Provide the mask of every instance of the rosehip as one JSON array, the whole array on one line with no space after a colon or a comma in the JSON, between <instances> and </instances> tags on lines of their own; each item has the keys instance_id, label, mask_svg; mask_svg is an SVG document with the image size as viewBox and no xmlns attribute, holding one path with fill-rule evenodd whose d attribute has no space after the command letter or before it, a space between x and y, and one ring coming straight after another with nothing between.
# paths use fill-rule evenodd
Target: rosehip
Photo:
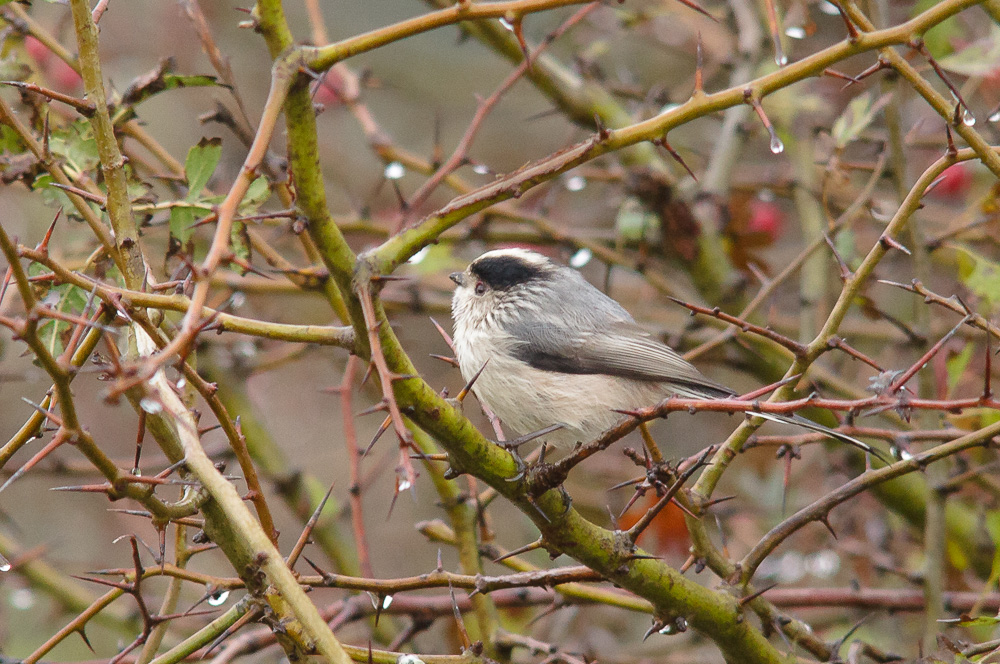
<instances>
[{"instance_id":1,"label":"rosehip","mask_svg":"<svg viewBox=\"0 0 1000 664\"><path fill-rule=\"evenodd\" d=\"M929 194L939 198L958 198L964 195L970 187L972 182L972 176L967 165L963 163L959 163L951 166L943 172L940 181Z\"/></svg>"},{"instance_id":2,"label":"rosehip","mask_svg":"<svg viewBox=\"0 0 1000 664\"><path fill-rule=\"evenodd\" d=\"M756 199L750 202L750 216L747 226L747 231L754 233L765 233L773 242L780 236L783 225L783 213L780 207L775 202Z\"/></svg>"},{"instance_id":3,"label":"rosehip","mask_svg":"<svg viewBox=\"0 0 1000 664\"><path fill-rule=\"evenodd\" d=\"M44 67L52 55L51 51L39 40L32 36L27 36L24 41L24 45L27 53L39 66Z\"/></svg>"},{"instance_id":4,"label":"rosehip","mask_svg":"<svg viewBox=\"0 0 1000 664\"><path fill-rule=\"evenodd\" d=\"M55 60L47 69L48 76L56 88L64 92L75 92L82 86L82 77L69 65L61 60Z\"/></svg>"}]
</instances>

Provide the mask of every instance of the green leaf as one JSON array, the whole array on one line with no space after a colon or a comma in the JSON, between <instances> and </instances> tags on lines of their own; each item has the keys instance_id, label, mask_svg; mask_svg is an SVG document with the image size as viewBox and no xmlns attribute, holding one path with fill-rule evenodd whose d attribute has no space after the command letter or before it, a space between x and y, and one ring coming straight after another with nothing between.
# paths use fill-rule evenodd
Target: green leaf
<instances>
[{"instance_id":1,"label":"green leaf","mask_svg":"<svg viewBox=\"0 0 1000 664\"><path fill-rule=\"evenodd\" d=\"M959 274L964 284L970 291L979 296L991 311L995 311L1000 303L1000 265L979 254L974 252L963 246L955 245L959 252L958 257Z\"/></svg>"},{"instance_id":2,"label":"green leaf","mask_svg":"<svg viewBox=\"0 0 1000 664\"><path fill-rule=\"evenodd\" d=\"M842 258L850 267L855 267L858 259L855 233L850 228L846 228L837 234L834 240L834 245Z\"/></svg>"},{"instance_id":3,"label":"green leaf","mask_svg":"<svg viewBox=\"0 0 1000 664\"><path fill-rule=\"evenodd\" d=\"M30 65L22 61L13 53L8 56L0 59L0 80L24 81L30 77L33 71Z\"/></svg>"},{"instance_id":4,"label":"green leaf","mask_svg":"<svg viewBox=\"0 0 1000 664\"><path fill-rule=\"evenodd\" d=\"M260 176L251 183L239 207L239 213L242 215L251 215L256 213L260 207L270 196L270 188L266 177Z\"/></svg>"},{"instance_id":5,"label":"green leaf","mask_svg":"<svg viewBox=\"0 0 1000 664\"><path fill-rule=\"evenodd\" d=\"M39 192L45 204L51 207L63 207L68 213L75 210L75 206L66 193L62 190L51 186L54 181L51 175L45 173L36 177L32 184L32 189Z\"/></svg>"},{"instance_id":6,"label":"green leaf","mask_svg":"<svg viewBox=\"0 0 1000 664\"><path fill-rule=\"evenodd\" d=\"M155 78L145 79L140 78L133 82L123 95L122 103L134 106L161 92L188 87L208 87L220 85L215 77L206 75L182 75L169 73L157 72Z\"/></svg>"},{"instance_id":7,"label":"green leaf","mask_svg":"<svg viewBox=\"0 0 1000 664\"><path fill-rule=\"evenodd\" d=\"M10 127L6 125L0 125L0 153L20 154L26 151L27 147L18 134Z\"/></svg>"},{"instance_id":8,"label":"green leaf","mask_svg":"<svg viewBox=\"0 0 1000 664\"><path fill-rule=\"evenodd\" d=\"M84 173L93 169L97 166L100 160L96 141L90 124L85 120L79 120L64 128L52 131L49 141L49 149L53 154L63 158L67 166L77 173Z\"/></svg>"},{"instance_id":9,"label":"green leaf","mask_svg":"<svg viewBox=\"0 0 1000 664\"><path fill-rule=\"evenodd\" d=\"M252 259L251 246L250 238L245 223L236 221L231 225L230 236L230 247L234 255L249 265ZM241 265L234 263L234 268L241 276L246 274L247 270Z\"/></svg>"},{"instance_id":10,"label":"green leaf","mask_svg":"<svg viewBox=\"0 0 1000 664\"><path fill-rule=\"evenodd\" d=\"M945 70L968 76L980 76L988 74L997 68L1000 61L1000 25L992 22L988 35L967 45L962 50L940 59L939 63Z\"/></svg>"},{"instance_id":11,"label":"green leaf","mask_svg":"<svg viewBox=\"0 0 1000 664\"><path fill-rule=\"evenodd\" d=\"M924 43L932 56L939 60L953 52L952 44L955 39L963 36L964 31L957 18L952 16L928 30L923 36ZM940 0L918 0L911 12L911 16L915 16L929 9L938 4Z\"/></svg>"},{"instance_id":12,"label":"green leaf","mask_svg":"<svg viewBox=\"0 0 1000 664\"><path fill-rule=\"evenodd\" d=\"M221 144L221 138L202 138L197 145L191 148L188 153L185 164L185 174L188 185L187 201L194 201L199 199L203 190L214 172L221 158L222 149Z\"/></svg>"},{"instance_id":13,"label":"green leaf","mask_svg":"<svg viewBox=\"0 0 1000 664\"><path fill-rule=\"evenodd\" d=\"M629 197L622 203L615 220L615 228L616 234L619 238L628 242L636 242L649 238L649 233L659 230L659 219L647 210L637 198Z\"/></svg>"},{"instance_id":14,"label":"green leaf","mask_svg":"<svg viewBox=\"0 0 1000 664\"><path fill-rule=\"evenodd\" d=\"M62 284L57 286L52 286L36 293L43 303L57 311L81 315L89 299L89 293L71 284ZM39 326L39 334L44 344L54 356L62 353L75 325L66 321L54 320L47 320ZM39 264L31 264L28 269L29 275L34 276L47 273L49 269Z\"/></svg>"},{"instance_id":15,"label":"green leaf","mask_svg":"<svg viewBox=\"0 0 1000 664\"><path fill-rule=\"evenodd\" d=\"M193 225L195 221L195 209L185 206L176 206L171 208L169 226L171 236L175 238L182 244L186 243L193 232Z\"/></svg>"},{"instance_id":16,"label":"green leaf","mask_svg":"<svg viewBox=\"0 0 1000 664\"><path fill-rule=\"evenodd\" d=\"M838 148L843 148L858 138L864 130L868 128L877 114L891 100L891 95L887 94L874 101L870 94L865 94L851 100L844 112L837 118L831 129L831 134Z\"/></svg>"},{"instance_id":17,"label":"green leaf","mask_svg":"<svg viewBox=\"0 0 1000 664\"><path fill-rule=\"evenodd\" d=\"M959 353L949 358L946 362L947 376L947 386L948 394L951 395L964 374L973 354L973 344L967 344Z\"/></svg>"},{"instance_id":18,"label":"green leaf","mask_svg":"<svg viewBox=\"0 0 1000 664\"><path fill-rule=\"evenodd\" d=\"M57 320L48 320L39 326L38 333L40 340L53 356L57 356L61 355L64 349L64 345L62 341L62 336L70 330L70 324L66 322ZM39 366L37 358L33 362Z\"/></svg>"}]
</instances>

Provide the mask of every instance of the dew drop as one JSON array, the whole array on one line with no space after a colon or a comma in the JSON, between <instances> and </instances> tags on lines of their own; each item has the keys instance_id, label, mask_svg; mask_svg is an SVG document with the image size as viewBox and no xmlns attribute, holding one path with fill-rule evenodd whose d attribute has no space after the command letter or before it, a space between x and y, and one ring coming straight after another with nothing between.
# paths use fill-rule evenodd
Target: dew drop
<instances>
[{"instance_id":1,"label":"dew drop","mask_svg":"<svg viewBox=\"0 0 1000 664\"><path fill-rule=\"evenodd\" d=\"M826 15L833 16L837 16L840 12L837 6L828 0L824 0L819 3L819 8L820 12Z\"/></svg>"},{"instance_id":2,"label":"dew drop","mask_svg":"<svg viewBox=\"0 0 1000 664\"><path fill-rule=\"evenodd\" d=\"M145 397L140 400L140 406L142 410L149 414L157 414L163 411L163 405L157 399L150 397Z\"/></svg>"},{"instance_id":3,"label":"dew drop","mask_svg":"<svg viewBox=\"0 0 1000 664\"><path fill-rule=\"evenodd\" d=\"M407 262L411 264L418 264L424 260L428 254L430 250L430 246L425 246L410 258Z\"/></svg>"},{"instance_id":4,"label":"dew drop","mask_svg":"<svg viewBox=\"0 0 1000 664\"><path fill-rule=\"evenodd\" d=\"M573 268L580 269L589 263L593 256L592 251L587 248L582 248L574 253L572 257L570 258L569 263Z\"/></svg>"},{"instance_id":5,"label":"dew drop","mask_svg":"<svg viewBox=\"0 0 1000 664\"><path fill-rule=\"evenodd\" d=\"M790 26L786 29L785 34L789 37L795 39L802 39L806 37L806 32L804 28L800 26Z\"/></svg>"},{"instance_id":6,"label":"dew drop","mask_svg":"<svg viewBox=\"0 0 1000 664\"><path fill-rule=\"evenodd\" d=\"M227 600L229 596L230 592L227 590L222 590L214 593L208 598L207 603L212 606L220 606L224 604Z\"/></svg>"},{"instance_id":7,"label":"dew drop","mask_svg":"<svg viewBox=\"0 0 1000 664\"><path fill-rule=\"evenodd\" d=\"M827 549L809 555L806 559L806 567L811 574L819 578L828 579L834 576L840 569L841 564L840 557L835 551Z\"/></svg>"},{"instance_id":8,"label":"dew drop","mask_svg":"<svg viewBox=\"0 0 1000 664\"><path fill-rule=\"evenodd\" d=\"M505 18L501 17L499 21L502 26L509 31L514 31L514 26L510 21Z\"/></svg>"},{"instance_id":9,"label":"dew drop","mask_svg":"<svg viewBox=\"0 0 1000 664\"><path fill-rule=\"evenodd\" d=\"M806 572L804 556L801 553L792 551L785 554L780 558L777 573L777 580L782 583L795 583L799 581L804 577Z\"/></svg>"},{"instance_id":10,"label":"dew drop","mask_svg":"<svg viewBox=\"0 0 1000 664\"><path fill-rule=\"evenodd\" d=\"M971 127L976 124L976 120L975 116L966 109L963 112L962 120L964 125Z\"/></svg>"},{"instance_id":11,"label":"dew drop","mask_svg":"<svg viewBox=\"0 0 1000 664\"><path fill-rule=\"evenodd\" d=\"M10 562L0 553L0 572L6 572L11 570L12 566Z\"/></svg>"},{"instance_id":12,"label":"dew drop","mask_svg":"<svg viewBox=\"0 0 1000 664\"><path fill-rule=\"evenodd\" d=\"M244 358L254 358L257 354L257 349L254 343L248 340L235 343L232 347L232 353L236 356Z\"/></svg>"},{"instance_id":13,"label":"dew drop","mask_svg":"<svg viewBox=\"0 0 1000 664\"><path fill-rule=\"evenodd\" d=\"M775 63L780 67L785 67L788 63L788 57L783 53L778 53L775 57Z\"/></svg>"},{"instance_id":14,"label":"dew drop","mask_svg":"<svg viewBox=\"0 0 1000 664\"><path fill-rule=\"evenodd\" d=\"M409 480L400 480L398 487L398 492L402 492L407 490L411 488L412 484Z\"/></svg>"},{"instance_id":15,"label":"dew drop","mask_svg":"<svg viewBox=\"0 0 1000 664\"><path fill-rule=\"evenodd\" d=\"M186 378L181 377L177 382L175 386L179 389L184 389L187 385L187 383Z\"/></svg>"},{"instance_id":16,"label":"dew drop","mask_svg":"<svg viewBox=\"0 0 1000 664\"><path fill-rule=\"evenodd\" d=\"M472 168L474 173L482 175L486 175L490 173L489 167L484 164L475 164Z\"/></svg>"},{"instance_id":17,"label":"dew drop","mask_svg":"<svg viewBox=\"0 0 1000 664\"><path fill-rule=\"evenodd\" d=\"M418 656L411 654L406 653L399 655L395 664L424 664L423 660L421 660Z\"/></svg>"},{"instance_id":18,"label":"dew drop","mask_svg":"<svg viewBox=\"0 0 1000 664\"><path fill-rule=\"evenodd\" d=\"M36 603L37 599L35 594L30 588L19 588L10 593L9 602L14 609L21 610L30 610Z\"/></svg>"},{"instance_id":19,"label":"dew drop","mask_svg":"<svg viewBox=\"0 0 1000 664\"><path fill-rule=\"evenodd\" d=\"M382 601L382 609L385 610L389 608L395 598L391 595L386 595Z\"/></svg>"},{"instance_id":20,"label":"dew drop","mask_svg":"<svg viewBox=\"0 0 1000 664\"><path fill-rule=\"evenodd\" d=\"M567 190L574 192L581 191L586 187L587 183L585 178L581 176L572 176L566 180L565 186Z\"/></svg>"},{"instance_id":21,"label":"dew drop","mask_svg":"<svg viewBox=\"0 0 1000 664\"><path fill-rule=\"evenodd\" d=\"M998 110L989 116L988 120L992 122L1000 122L1000 109L998 109Z\"/></svg>"},{"instance_id":22,"label":"dew drop","mask_svg":"<svg viewBox=\"0 0 1000 664\"><path fill-rule=\"evenodd\" d=\"M405 168L400 162L393 161L386 165L384 172L385 178L392 180L400 180L405 174Z\"/></svg>"},{"instance_id":23,"label":"dew drop","mask_svg":"<svg viewBox=\"0 0 1000 664\"><path fill-rule=\"evenodd\" d=\"M770 149L773 154L779 154L783 152L784 148L783 142L780 139L776 134L771 136L770 145Z\"/></svg>"}]
</instances>

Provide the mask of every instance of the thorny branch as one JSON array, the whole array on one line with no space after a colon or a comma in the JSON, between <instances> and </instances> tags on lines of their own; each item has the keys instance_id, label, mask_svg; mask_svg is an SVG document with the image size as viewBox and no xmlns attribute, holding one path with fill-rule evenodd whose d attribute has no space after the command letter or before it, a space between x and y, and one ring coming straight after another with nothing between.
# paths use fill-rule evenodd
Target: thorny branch
<instances>
[{"instance_id":1,"label":"thorny branch","mask_svg":"<svg viewBox=\"0 0 1000 664\"><path fill-rule=\"evenodd\" d=\"M964 465L974 447L991 447L1000 425L977 423L969 434L942 429L907 430L857 425L857 418L892 412L907 420L914 410L954 415L1000 409L990 387L992 366L988 358L980 396L912 396L905 385L918 371L941 371L958 328L969 324L997 338L997 327L959 298L944 298L917 281L896 285L964 317L958 325L899 374L884 369L891 361L864 351L837 334L888 253L907 251L896 237L922 205L924 195L947 167L975 158L1000 175L1000 151L961 118L969 105L919 35L977 4L974 0L946 0L904 22L877 31L853 3L838 5L848 37L768 74L708 94L700 36L694 94L687 101L640 121L638 114L607 129L599 118L595 136L475 189L456 175L493 106L521 76L559 96L566 115L603 118L616 113L555 92L545 47L600 9L595 3L576 12L538 46L528 49L524 19L574 0L515 0L455 5L330 44L296 47L279 1L261 0L247 22L262 34L274 59L270 91L241 170L208 219L216 228L201 261L182 250L184 269L158 282L134 213L169 211L174 205L135 206L128 190L129 169L151 168L119 144L123 135L137 140L177 177L186 169L132 121L116 133L97 50L97 22L112 3L71 2L80 55L78 62L18 6L2 8L5 19L83 73L85 100L30 83L22 89L68 105L90 122L100 157L101 177L73 172L51 157L47 114L40 135L0 99L0 117L86 220L100 249L79 268L48 248L53 229L35 250L16 244L3 226L0 241L9 268L0 292L0 322L46 371L54 387L0 454L4 464L35 435L52 433L52 439L11 475L8 484L52 459L55 450L71 444L103 475L106 483L63 488L138 501L162 539L155 568L142 565L136 538L131 538L133 567L101 570L114 590L96 599L27 659L34 662L87 624L117 598L131 594L139 607L140 633L111 661L149 663L175 614L152 615L140 582L154 576L170 576L174 593L184 584L250 591L246 599L152 661L173 664L191 655L206 658L227 638L220 662L280 642L291 660L318 652L326 661L395 661L401 646L439 618L474 609L482 641L459 656L421 655L427 664L509 659L511 648L524 648L547 661L585 661L559 645L500 630L497 610L549 602L553 611L581 601L652 613L654 630L669 633L692 627L710 637L730 661L782 662L781 645L767 638L772 628L820 659L836 657L840 644L827 644L803 623L779 613L777 609L814 604L920 610L922 597L905 591L817 589L809 600L792 590L750 585L763 562L794 533L813 520L829 525L830 511L867 491L946 459ZM508 203L572 168L646 142L664 146L694 175L664 136L675 128L724 109L750 103L778 146L781 141L760 100L848 58L878 50L877 71L893 69L972 147L958 150L949 130L947 153L920 176L860 263L850 266L831 237L813 242L736 317L684 297L683 306L786 349L792 357L782 380L742 398L701 401L677 398L626 414L619 425L521 479L509 455L487 441L418 374L385 317L380 296L404 262L476 212L490 210L531 227L528 238L587 248L609 264L647 269L645 255L562 231L534 209ZM310 576L291 573L320 516L321 503L285 560L245 436L209 383L196 372L198 347L208 331L233 331L262 340L338 346L370 362L382 390L378 405L400 442L394 495L417 484L410 452L421 454L453 528L450 535L420 531L458 547L461 574L443 569L408 578L373 578L360 493L366 488L350 410L356 358L350 358L340 389L351 460L351 508L362 577L324 572ZM383 243L357 257L329 212L318 157L316 122L304 72L326 71L345 77L344 98L380 157L403 154L381 132L342 60L438 27L487 20L505 20L525 60L479 109L449 159L439 166L409 158L431 176L406 202L418 208L443 181L461 195L401 233L378 231ZM818 436L755 437L756 421L740 426L726 442L680 464L669 487L651 467L670 475L654 441L645 479L660 497L628 530L602 528L573 509L563 483L581 464L645 422L680 411L792 414L807 408L847 413L842 431L889 441L940 443L882 468L868 470L775 525L737 564L727 546L716 547L707 533L706 515L720 515L713 493L739 452L756 445L782 443L790 470L795 447ZM300 287L314 279L345 327L279 324L232 314L209 302L226 263L254 267L235 255L239 223L267 220L297 227L308 267L298 268L254 231L250 244ZM108 396L127 395L141 414L140 443L147 427L172 464L162 475L147 477L121 469L83 424L70 383L103 338L108 349L99 370L114 382ZM807 344L749 318L809 256L828 243L839 264L843 285L821 331ZM582 565L536 569L515 553L492 556L516 572L485 575L480 556L497 550L476 482L465 495L446 477L474 475L532 520L542 536L530 547L568 554ZM634 544L672 499L685 507L695 555L684 569L709 567L732 586L733 594L700 585ZM877 371L872 397L793 399L793 388L833 348ZM268 151L285 112L291 179L273 185L282 198L282 213L242 216L238 209L261 170L279 176ZM251 491L242 498L205 453L191 398L197 393L210 406L232 446ZM384 613L409 616L413 622L393 638L391 652L343 647L330 629L365 617ZM211 549L185 549L184 528L201 525L229 559L238 576L215 576L186 568L188 556ZM90 294L83 311L64 311L35 294L48 286L70 286ZM880 155L868 183L828 232L847 226L861 209L870 207L886 160ZM953 108L893 46L908 46L928 63L957 100ZM990 459L975 459L981 464L932 489L942 494L977 483L990 487ZM319 611L303 588L370 591L378 601L356 596ZM949 593L950 609L971 610L994 606L996 597ZM40 331L45 325L70 331L64 351L54 352ZM173 523L179 530L175 564L164 560L164 532ZM199 37L220 73L229 71L204 24ZM768 20L780 65L785 65L775 5L768 2ZM470 596L400 596L395 594L444 587L470 590ZM3 296L12 281L24 311L10 316ZM662 292L674 292L665 278L648 269L645 278ZM268 629L232 636L253 619L268 623ZM170 486L185 492L177 503L157 497ZM105 256L119 268L116 276L95 267ZM126 327L125 351L119 350L113 325ZM761 617L762 630L744 621L746 608ZM891 656L860 643L870 657L887 662ZM167 368L179 370L186 385L167 379ZM91 204L95 202L109 214L110 230ZM324 35L313 5L314 33ZM27 273L23 259L45 271ZM242 503L255 501L257 520ZM178 323L162 312L183 313ZM702 471L692 489L684 485Z\"/></svg>"}]
</instances>

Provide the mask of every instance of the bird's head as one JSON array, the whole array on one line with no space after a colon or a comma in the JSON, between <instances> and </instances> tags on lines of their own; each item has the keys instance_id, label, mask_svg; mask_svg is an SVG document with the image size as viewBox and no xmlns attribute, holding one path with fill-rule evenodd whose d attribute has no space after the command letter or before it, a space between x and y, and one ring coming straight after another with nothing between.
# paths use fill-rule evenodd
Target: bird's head
<instances>
[{"instance_id":1,"label":"bird's head","mask_svg":"<svg viewBox=\"0 0 1000 664\"><path fill-rule=\"evenodd\" d=\"M541 254L526 249L510 248L490 251L479 256L462 272L456 272L449 275L456 286L452 304L453 317L457 325L477 325L501 314L506 310L518 307L530 306L532 292L544 288L547 283L558 274L560 267Z\"/></svg>"}]
</instances>

